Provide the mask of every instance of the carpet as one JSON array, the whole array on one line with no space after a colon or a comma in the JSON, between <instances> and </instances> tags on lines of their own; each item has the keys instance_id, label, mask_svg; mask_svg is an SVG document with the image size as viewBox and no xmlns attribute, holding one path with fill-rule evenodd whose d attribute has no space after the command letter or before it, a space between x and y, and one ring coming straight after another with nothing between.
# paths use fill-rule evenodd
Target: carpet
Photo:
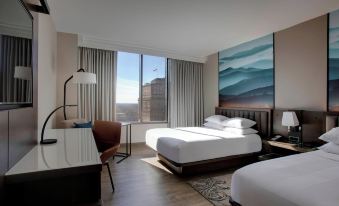
<instances>
[{"instance_id":1,"label":"carpet","mask_svg":"<svg viewBox=\"0 0 339 206\"><path fill-rule=\"evenodd\" d=\"M229 200L230 196L231 180L232 174L221 175L223 176L203 178L189 181L188 184L198 192L206 199L216 206L230 206Z\"/></svg>"}]
</instances>

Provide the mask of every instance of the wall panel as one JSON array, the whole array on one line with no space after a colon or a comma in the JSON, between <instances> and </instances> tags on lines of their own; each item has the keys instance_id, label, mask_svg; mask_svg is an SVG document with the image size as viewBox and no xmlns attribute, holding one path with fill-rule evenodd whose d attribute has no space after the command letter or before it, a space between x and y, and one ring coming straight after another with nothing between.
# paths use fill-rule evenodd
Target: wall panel
<instances>
[{"instance_id":1,"label":"wall panel","mask_svg":"<svg viewBox=\"0 0 339 206\"><path fill-rule=\"evenodd\" d=\"M0 114L0 202L2 202L3 198L3 185L4 175L8 169L8 111L1 111Z\"/></svg>"},{"instance_id":2,"label":"wall panel","mask_svg":"<svg viewBox=\"0 0 339 206\"><path fill-rule=\"evenodd\" d=\"M218 52L207 57L207 61L204 65L203 72L203 77L204 107L204 116L205 118L215 113L215 107L218 106Z\"/></svg>"},{"instance_id":3,"label":"wall panel","mask_svg":"<svg viewBox=\"0 0 339 206\"><path fill-rule=\"evenodd\" d=\"M9 141L9 169L26 154L36 144L35 129L34 112L33 108L21 108L23 109L10 110L9 113Z\"/></svg>"},{"instance_id":4,"label":"wall panel","mask_svg":"<svg viewBox=\"0 0 339 206\"><path fill-rule=\"evenodd\" d=\"M327 16L325 15L284 30L280 31L275 34L275 108L310 110L321 111L326 111L327 107Z\"/></svg>"}]
</instances>

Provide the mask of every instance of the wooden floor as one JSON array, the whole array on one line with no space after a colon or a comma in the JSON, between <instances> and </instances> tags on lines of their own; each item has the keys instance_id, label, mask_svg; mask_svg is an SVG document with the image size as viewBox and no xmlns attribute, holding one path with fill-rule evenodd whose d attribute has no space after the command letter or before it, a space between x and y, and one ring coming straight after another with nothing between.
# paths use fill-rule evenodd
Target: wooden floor
<instances>
[{"instance_id":1,"label":"wooden floor","mask_svg":"<svg viewBox=\"0 0 339 206\"><path fill-rule=\"evenodd\" d=\"M113 194L111 187L106 166L103 168L102 177L102 205L107 206L166 206L179 205L187 206L191 205L200 206L208 206L212 205L197 192L187 184L187 181L195 178L199 178L202 176L183 178L173 174L155 160L155 152L150 149L144 144L134 144L132 147L132 156L118 164L114 163L121 158L116 157L114 162L111 166L112 174L115 186L115 191ZM229 169L228 171L222 171L217 173L204 175L207 176L222 175L220 174L230 173Z\"/></svg>"}]
</instances>

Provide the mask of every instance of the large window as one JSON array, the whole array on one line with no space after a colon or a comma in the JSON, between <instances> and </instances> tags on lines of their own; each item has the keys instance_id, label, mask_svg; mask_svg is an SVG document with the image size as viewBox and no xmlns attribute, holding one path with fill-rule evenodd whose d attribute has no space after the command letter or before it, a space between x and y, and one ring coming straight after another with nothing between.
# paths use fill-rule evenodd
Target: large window
<instances>
[{"instance_id":1,"label":"large window","mask_svg":"<svg viewBox=\"0 0 339 206\"><path fill-rule=\"evenodd\" d=\"M116 97L116 119L119 121L139 121L139 106L138 102L139 100L140 68L140 58L138 54L129 53L123 52L118 52L117 59L117 74Z\"/></svg>"},{"instance_id":2,"label":"large window","mask_svg":"<svg viewBox=\"0 0 339 206\"><path fill-rule=\"evenodd\" d=\"M116 114L116 118L118 121L161 122L167 121L167 69L166 58L161 57L123 52L118 52L117 65L117 71Z\"/></svg>"}]
</instances>

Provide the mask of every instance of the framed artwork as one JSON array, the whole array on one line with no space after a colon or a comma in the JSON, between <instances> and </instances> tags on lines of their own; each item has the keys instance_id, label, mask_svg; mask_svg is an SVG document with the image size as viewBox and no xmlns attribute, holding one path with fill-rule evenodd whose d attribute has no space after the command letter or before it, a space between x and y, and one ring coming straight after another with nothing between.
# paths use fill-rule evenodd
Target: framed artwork
<instances>
[{"instance_id":1,"label":"framed artwork","mask_svg":"<svg viewBox=\"0 0 339 206\"><path fill-rule=\"evenodd\" d=\"M224 50L219 53L219 106L224 107L235 107L258 108L274 108L274 35L270 34L261 38L248 42L242 44L229 49Z\"/></svg>"},{"instance_id":2,"label":"framed artwork","mask_svg":"<svg viewBox=\"0 0 339 206\"><path fill-rule=\"evenodd\" d=\"M339 10L336 11L329 14L329 36L328 41L329 39L328 46L328 110L330 111L334 111L338 112L339 110Z\"/></svg>"}]
</instances>

